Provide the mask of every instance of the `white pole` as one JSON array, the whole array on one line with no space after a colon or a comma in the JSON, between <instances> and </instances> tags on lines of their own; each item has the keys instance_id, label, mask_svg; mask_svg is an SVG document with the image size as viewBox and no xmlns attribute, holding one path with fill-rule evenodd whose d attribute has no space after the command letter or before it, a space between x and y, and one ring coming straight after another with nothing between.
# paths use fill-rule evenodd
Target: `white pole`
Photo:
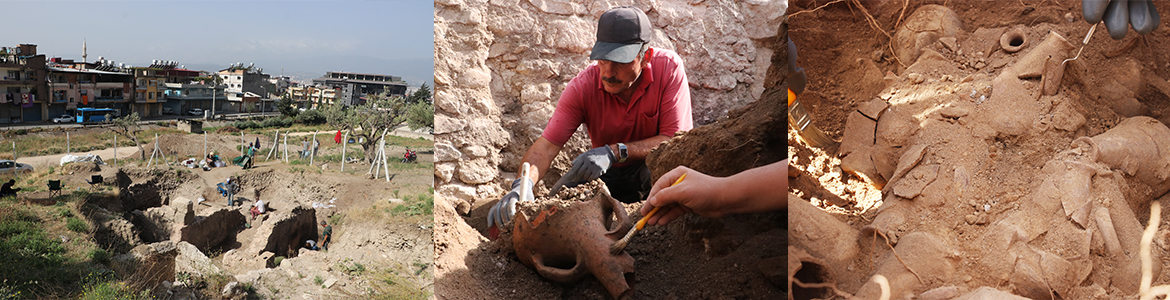
<instances>
[{"instance_id":1,"label":"white pole","mask_svg":"<svg viewBox=\"0 0 1170 300\"><path fill-rule=\"evenodd\" d=\"M19 181L19 171L18 166L19 165L14 165L13 172L14 172L14 179L18 181ZM17 159L17 154L15 146L15 141L12 142L13 156L13 162L15 163Z\"/></svg>"},{"instance_id":2,"label":"white pole","mask_svg":"<svg viewBox=\"0 0 1170 300\"><path fill-rule=\"evenodd\" d=\"M348 145L348 139L349 131L347 131L343 140L343 153L341 165L341 171L344 172L346 160L346 152Z\"/></svg>"},{"instance_id":3,"label":"white pole","mask_svg":"<svg viewBox=\"0 0 1170 300\"><path fill-rule=\"evenodd\" d=\"M157 133L156 136L154 148L152 152L152 154L147 167L150 168L153 162L153 160L155 156L159 151L158 150L158 146Z\"/></svg>"},{"instance_id":4,"label":"white pole","mask_svg":"<svg viewBox=\"0 0 1170 300\"><path fill-rule=\"evenodd\" d=\"M317 137L319 130L318 130L314 132L312 143L313 149L311 149L310 156L310 161L309 165L311 166L314 164L314 160L319 144Z\"/></svg>"},{"instance_id":5,"label":"white pole","mask_svg":"<svg viewBox=\"0 0 1170 300\"><path fill-rule=\"evenodd\" d=\"M207 157L209 153L208 154L207 135L205 130L203 133L205 141L204 142L204 156L202 157Z\"/></svg>"},{"instance_id":6,"label":"white pole","mask_svg":"<svg viewBox=\"0 0 1170 300\"><path fill-rule=\"evenodd\" d=\"M285 163L288 163L288 149L287 142L288 132L285 133L283 140L283 159Z\"/></svg>"},{"instance_id":7,"label":"white pole","mask_svg":"<svg viewBox=\"0 0 1170 300\"><path fill-rule=\"evenodd\" d=\"M114 138L114 167L117 168L117 136L115 133Z\"/></svg>"},{"instance_id":8,"label":"white pole","mask_svg":"<svg viewBox=\"0 0 1170 300\"><path fill-rule=\"evenodd\" d=\"M241 155L243 155L247 152L244 151L245 144L244 139L244 133L245 132L241 131L241 144L240 148L241 152Z\"/></svg>"},{"instance_id":9,"label":"white pole","mask_svg":"<svg viewBox=\"0 0 1170 300\"><path fill-rule=\"evenodd\" d=\"M266 157L265 161L268 161L275 152L279 138L279 130L277 130L275 135L274 136L274 140L272 145L270 151Z\"/></svg>"},{"instance_id":10,"label":"white pole","mask_svg":"<svg viewBox=\"0 0 1170 300\"><path fill-rule=\"evenodd\" d=\"M67 139L67 155L71 154L70 141L70 136L68 132L66 133Z\"/></svg>"},{"instance_id":11,"label":"white pole","mask_svg":"<svg viewBox=\"0 0 1170 300\"><path fill-rule=\"evenodd\" d=\"M158 135L156 132L156 137L155 141L156 143L156 147L155 145L156 152L158 152L161 158L165 165L169 165L169 161L167 159L165 155L165 152L161 150L158 146Z\"/></svg>"},{"instance_id":12,"label":"white pole","mask_svg":"<svg viewBox=\"0 0 1170 300\"><path fill-rule=\"evenodd\" d=\"M390 178L388 168L388 164L387 160L388 160L385 150L385 138L387 131L384 130L384 132L382 136L381 146L381 150L383 159L383 166L385 169L386 182L390 183Z\"/></svg>"},{"instance_id":13,"label":"white pole","mask_svg":"<svg viewBox=\"0 0 1170 300\"><path fill-rule=\"evenodd\" d=\"M371 165L372 170L374 174L373 180L374 179L378 178L379 174L382 169L382 168L378 165L382 163L382 161L381 157L382 153L376 149L375 153L375 157L373 162Z\"/></svg>"}]
</instances>

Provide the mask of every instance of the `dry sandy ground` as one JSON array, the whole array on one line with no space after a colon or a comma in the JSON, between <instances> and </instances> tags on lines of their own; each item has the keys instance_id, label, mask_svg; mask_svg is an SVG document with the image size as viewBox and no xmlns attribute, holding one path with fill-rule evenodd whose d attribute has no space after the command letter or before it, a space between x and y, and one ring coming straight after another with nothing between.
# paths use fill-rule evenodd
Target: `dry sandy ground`
<instances>
[{"instance_id":1,"label":"dry sandy ground","mask_svg":"<svg viewBox=\"0 0 1170 300\"><path fill-rule=\"evenodd\" d=\"M152 171L137 163L119 163L120 171L108 165L95 172L86 168L59 168L63 173L48 175L62 181L66 188L89 187L84 181L97 173L111 181L122 171L132 186L140 184L163 199L163 206L203 197L209 200L195 206L197 215L205 215L225 207L225 200L215 192L215 184L230 176L240 179L243 185L238 198L244 204L235 208L245 216L257 190L273 210L269 215L286 213L296 206L310 206L315 202L337 206L315 209L316 220L341 220L334 226L335 236L330 252L308 252L275 268L254 270L225 267L229 273L254 282L257 293L266 298L348 299L369 297L369 292L413 286L413 292L434 293L432 274L433 264L432 218L428 216L412 216L388 212L396 205L391 199L430 194L432 170L415 164L399 166L394 157L401 154L401 147L388 147L392 166L390 183L385 178L371 179L364 174L370 165L361 163L347 165L347 173L340 173L336 165L290 166L277 160L263 161L263 153L253 169L245 170L233 165L208 171L175 166L176 170L189 170L191 175L178 175L173 171ZM203 135L181 134L159 137L162 150L171 152L170 161L177 154L194 154L203 152ZM224 253L247 246L257 239L269 239L255 233L265 220L261 218L252 222L250 228L236 228L235 241L208 253L218 264ZM228 158L239 154L232 149L239 141L239 136L208 135L212 149ZM38 169L57 165L61 155L21 158L17 161L33 164ZM356 263L365 266L365 276L353 276L342 271L339 266L351 266ZM118 147L118 157L137 157L138 148ZM108 164L112 162L113 149L88 152L102 156ZM47 190L23 194L28 199L48 198ZM432 152L420 148L419 161L433 161ZM322 154L328 154L334 144L330 135L324 142ZM314 282L317 278L337 282L326 288ZM382 279L392 277L400 286L387 286ZM249 141L262 136L247 135ZM166 170L157 166L154 170Z\"/></svg>"}]
</instances>

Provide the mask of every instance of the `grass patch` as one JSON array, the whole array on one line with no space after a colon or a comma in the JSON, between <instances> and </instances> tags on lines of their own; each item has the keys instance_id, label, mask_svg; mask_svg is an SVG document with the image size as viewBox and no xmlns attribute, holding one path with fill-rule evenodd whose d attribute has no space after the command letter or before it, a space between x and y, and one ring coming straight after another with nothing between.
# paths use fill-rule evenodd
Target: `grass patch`
<instances>
[{"instance_id":1,"label":"grass patch","mask_svg":"<svg viewBox=\"0 0 1170 300\"><path fill-rule=\"evenodd\" d=\"M322 285L324 282L324 281L321 276L317 275L319 276L315 276L314 281L313 279L314 284L318 285Z\"/></svg>"},{"instance_id":2,"label":"grass patch","mask_svg":"<svg viewBox=\"0 0 1170 300\"><path fill-rule=\"evenodd\" d=\"M404 203L394 207L391 211L396 214L411 216L422 215L432 215L433 213L434 198L433 193L421 193L414 197L413 198L408 196L403 199Z\"/></svg>"},{"instance_id":3,"label":"grass patch","mask_svg":"<svg viewBox=\"0 0 1170 300\"><path fill-rule=\"evenodd\" d=\"M2 282L22 298L29 298L66 293L65 287L75 284L80 278L82 266L66 257L66 250L59 239L51 238L41 226L45 223L32 212L9 203L1 203L0 208L0 265L10 272L0 272L0 282Z\"/></svg>"},{"instance_id":4,"label":"grass patch","mask_svg":"<svg viewBox=\"0 0 1170 300\"><path fill-rule=\"evenodd\" d=\"M16 142L16 153L21 157L61 154L66 153L67 140L65 135L17 134L4 134ZM105 149L113 147L114 132L107 130L99 133L89 134L74 134L69 136L68 143L71 152L84 152ZM175 128L164 127L162 128L147 128L136 135L141 143L146 144L153 142L155 134L161 135L183 133ZM133 141L119 136L118 147L135 147ZM0 159L12 159L11 143L8 148L0 154ZM46 131L51 129L35 129L30 132ZM15 131L25 131L21 129Z\"/></svg>"},{"instance_id":5,"label":"grass patch","mask_svg":"<svg viewBox=\"0 0 1170 300\"><path fill-rule=\"evenodd\" d=\"M68 217L67 220L67 228L71 231L82 233L88 232L89 228L88 224L84 221L78 218L74 217Z\"/></svg>"},{"instance_id":6,"label":"grass patch","mask_svg":"<svg viewBox=\"0 0 1170 300\"><path fill-rule=\"evenodd\" d=\"M339 270L352 276L360 276L366 271L365 267L361 264L356 262L352 262L352 259L346 258L344 261L337 263L335 267Z\"/></svg>"}]
</instances>

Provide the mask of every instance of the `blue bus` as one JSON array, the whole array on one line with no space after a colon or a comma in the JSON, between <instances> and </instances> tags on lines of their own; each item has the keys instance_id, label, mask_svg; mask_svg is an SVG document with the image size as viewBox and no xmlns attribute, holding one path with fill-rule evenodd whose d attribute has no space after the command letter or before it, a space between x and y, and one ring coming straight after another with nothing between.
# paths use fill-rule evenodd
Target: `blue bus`
<instances>
[{"instance_id":1,"label":"blue bus","mask_svg":"<svg viewBox=\"0 0 1170 300\"><path fill-rule=\"evenodd\" d=\"M78 108L76 111L76 123L87 123L102 122L106 121L106 114L115 117L119 114L115 109L101 108Z\"/></svg>"}]
</instances>

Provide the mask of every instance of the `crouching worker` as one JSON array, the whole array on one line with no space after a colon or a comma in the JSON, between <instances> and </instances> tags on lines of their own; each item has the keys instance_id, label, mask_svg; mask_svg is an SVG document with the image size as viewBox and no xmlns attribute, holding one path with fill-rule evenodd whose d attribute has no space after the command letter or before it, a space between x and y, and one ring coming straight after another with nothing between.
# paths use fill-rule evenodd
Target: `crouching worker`
<instances>
[{"instance_id":1,"label":"crouching worker","mask_svg":"<svg viewBox=\"0 0 1170 300\"><path fill-rule=\"evenodd\" d=\"M307 240L305 243L304 247L307 249L317 251L321 249L319 248L314 240Z\"/></svg>"},{"instance_id":2,"label":"crouching worker","mask_svg":"<svg viewBox=\"0 0 1170 300\"><path fill-rule=\"evenodd\" d=\"M266 209L264 201L261 200L257 200L255 204L251 207L250 212L251 215L253 220L259 215L266 213Z\"/></svg>"},{"instance_id":3,"label":"crouching worker","mask_svg":"<svg viewBox=\"0 0 1170 300\"><path fill-rule=\"evenodd\" d=\"M0 197L9 196L16 196L16 192L21 190L21 188L13 188L15 181L14 179L10 179L8 182L0 186Z\"/></svg>"}]
</instances>

